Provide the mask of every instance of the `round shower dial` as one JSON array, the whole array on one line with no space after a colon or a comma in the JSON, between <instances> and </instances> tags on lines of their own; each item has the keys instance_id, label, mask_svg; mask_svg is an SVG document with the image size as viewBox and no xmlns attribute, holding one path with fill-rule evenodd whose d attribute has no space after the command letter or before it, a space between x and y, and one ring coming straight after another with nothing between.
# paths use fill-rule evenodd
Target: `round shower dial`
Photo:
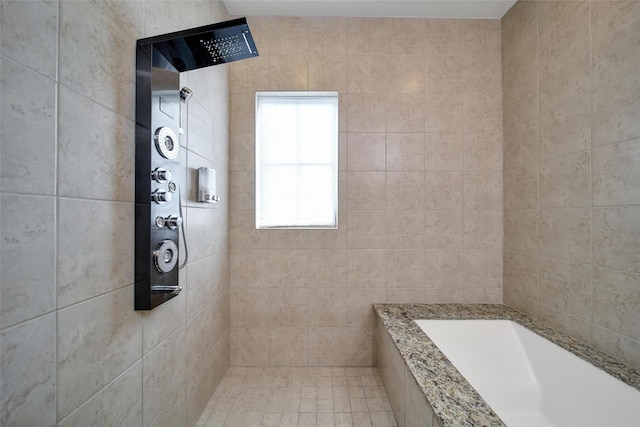
<instances>
[{"instance_id":1,"label":"round shower dial","mask_svg":"<svg viewBox=\"0 0 640 427\"><path fill-rule=\"evenodd\" d=\"M169 240L165 240L161 242L161 243L153 253L155 264L158 271L162 273L167 273L173 270L177 263L178 259L178 250L177 246L174 241Z\"/></svg>"},{"instance_id":2,"label":"round shower dial","mask_svg":"<svg viewBox=\"0 0 640 427\"><path fill-rule=\"evenodd\" d=\"M163 157L171 160L176 158L178 154L179 145L179 141L177 136L173 130L167 127L161 127L156 130L154 140L155 138L155 144L158 151Z\"/></svg>"},{"instance_id":3,"label":"round shower dial","mask_svg":"<svg viewBox=\"0 0 640 427\"><path fill-rule=\"evenodd\" d=\"M152 179L159 183L163 183L172 179L172 174L170 170L166 170L162 168L156 168L151 174Z\"/></svg>"},{"instance_id":4,"label":"round shower dial","mask_svg":"<svg viewBox=\"0 0 640 427\"><path fill-rule=\"evenodd\" d=\"M162 204L166 202L170 202L172 198L172 197L171 193L169 193L163 190L157 190L152 193L151 197L153 201L159 204Z\"/></svg>"}]
</instances>

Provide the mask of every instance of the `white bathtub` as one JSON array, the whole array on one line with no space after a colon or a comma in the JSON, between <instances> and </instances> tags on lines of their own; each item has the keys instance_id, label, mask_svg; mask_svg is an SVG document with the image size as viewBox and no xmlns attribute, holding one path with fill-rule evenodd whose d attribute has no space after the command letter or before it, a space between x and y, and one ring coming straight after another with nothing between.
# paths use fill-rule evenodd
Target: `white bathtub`
<instances>
[{"instance_id":1,"label":"white bathtub","mask_svg":"<svg viewBox=\"0 0 640 427\"><path fill-rule=\"evenodd\" d=\"M507 320L414 320L499 416L510 427L533 426L562 426L635 427L640 426L640 391L620 381L569 352L535 334L517 323Z\"/></svg>"}]
</instances>

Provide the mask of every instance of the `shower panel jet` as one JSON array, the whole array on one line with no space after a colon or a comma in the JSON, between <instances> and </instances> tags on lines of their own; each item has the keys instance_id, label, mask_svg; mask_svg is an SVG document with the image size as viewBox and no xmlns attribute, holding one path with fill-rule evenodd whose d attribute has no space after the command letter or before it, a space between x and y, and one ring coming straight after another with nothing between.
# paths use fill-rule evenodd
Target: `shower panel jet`
<instances>
[{"instance_id":1,"label":"shower panel jet","mask_svg":"<svg viewBox=\"0 0 640 427\"><path fill-rule=\"evenodd\" d=\"M187 184L180 182L181 168L179 152L180 116L181 105L187 102L193 93L187 88L180 88L179 72L182 72L258 56L257 50L245 18L234 20L138 40L136 52L136 106L135 239L135 310L150 310L178 295L182 289L178 280L179 235L182 225L180 189Z\"/></svg>"}]
</instances>

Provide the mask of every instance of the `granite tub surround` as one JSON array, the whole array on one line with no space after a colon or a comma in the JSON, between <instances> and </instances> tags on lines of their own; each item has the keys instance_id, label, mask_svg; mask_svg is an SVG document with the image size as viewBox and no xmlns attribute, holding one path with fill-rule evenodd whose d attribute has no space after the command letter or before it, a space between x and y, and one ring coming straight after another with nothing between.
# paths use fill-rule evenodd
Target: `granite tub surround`
<instances>
[{"instance_id":1,"label":"granite tub surround","mask_svg":"<svg viewBox=\"0 0 640 427\"><path fill-rule=\"evenodd\" d=\"M429 404L433 410L434 418L443 426L505 426L503 422L486 403L413 320L418 319L497 319L514 321L559 346L601 369L627 384L640 390L640 373L633 369L590 347L580 343L567 335L549 328L530 318L504 305L418 304L374 304L374 309L378 316L379 337L385 330L405 362L408 370L424 393Z\"/></svg>"}]
</instances>

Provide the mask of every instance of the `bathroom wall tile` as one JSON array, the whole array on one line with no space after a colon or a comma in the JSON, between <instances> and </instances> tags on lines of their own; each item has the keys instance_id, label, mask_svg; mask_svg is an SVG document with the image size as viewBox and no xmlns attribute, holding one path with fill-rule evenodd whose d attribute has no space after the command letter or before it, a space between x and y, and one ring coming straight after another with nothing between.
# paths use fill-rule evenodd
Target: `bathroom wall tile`
<instances>
[{"instance_id":1,"label":"bathroom wall tile","mask_svg":"<svg viewBox=\"0 0 640 427\"><path fill-rule=\"evenodd\" d=\"M387 228L386 212L383 210L375 211L352 211L349 213L348 232L347 237L348 241L347 246L350 248L358 248L367 249L378 248L383 249L385 244Z\"/></svg>"},{"instance_id":2,"label":"bathroom wall tile","mask_svg":"<svg viewBox=\"0 0 640 427\"><path fill-rule=\"evenodd\" d=\"M504 203L505 209L534 209L538 207L539 187L539 166L537 163L518 168L505 170L504 175Z\"/></svg>"},{"instance_id":3,"label":"bathroom wall tile","mask_svg":"<svg viewBox=\"0 0 640 427\"><path fill-rule=\"evenodd\" d=\"M609 208L594 208L592 212L593 218L592 222L593 238L593 264L600 265L617 269L640 273L640 266L637 259L637 255L640 250L640 208L635 206L621 206Z\"/></svg>"},{"instance_id":4,"label":"bathroom wall tile","mask_svg":"<svg viewBox=\"0 0 640 427\"><path fill-rule=\"evenodd\" d=\"M135 111L135 41L113 22L103 15L90 3L82 3L62 1L60 7L59 77L61 84L83 94L110 109L133 120Z\"/></svg>"},{"instance_id":5,"label":"bathroom wall tile","mask_svg":"<svg viewBox=\"0 0 640 427\"><path fill-rule=\"evenodd\" d=\"M424 188L425 176L424 172L411 171L413 172L386 172L386 203L387 209L392 209L396 210L403 209L424 209Z\"/></svg>"},{"instance_id":6,"label":"bathroom wall tile","mask_svg":"<svg viewBox=\"0 0 640 427\"><path fill-rule=\"evenodd\" d=\"M347 167L349 171L385 170L385 133L349 133L347 137L348 138L347 147Z\"/></svg>"},{"instance_id":7,"label":"bathroom wall tile","mask_svg":"<svg viewBox=\"0 0 640 427\"><path fill-rule=\"evenodd\" d=\"M393 93L386 96L386 130L389 132L421 132L425 129L424 106L424 96L420 93Z\"/></svg>"},{"instance_id":8,"label":"bathroom wall tile","mask_svg":"<svg viewBox=\"0 0 640 427\"><path fill-rule=\"evenodd\" d=\"M58 1L43 1L16 2L2 1L2 14L0 22L1 53L52 79L56 78L57 35L59 18L58 13ZM3 74L5 65L3 63Z\"/></svg>"},{"instance_id":9,"label":"bathroom wall tile","mask_svg":"<svg viewBox=\"0 0 640 427\"><path fill-rule=\"evenodd\" d=\"M309 54L313 56L318 55L332 55L337 57L341 57L347 54L347 38L348 22L347 18L341 17L308 17L308 34L310 35L308 45Z\"/></svg>"},{"instance_id":10,"label":"bathroom wall tile","mask_svg":"<svg viewBox=\"0 0 640 427\"><path fill-rule=\"evenodd\" d=\"M114 3L91 0L91 3L102 13L108 17L121 28L129 34L133 39L138 39L143 37L144 16L144 2L136 0L122 1Z\"/></svg>"},{"instance_id":11,"label":"bathroom wall tile","mask_svg":"<svg viewBox=\"0 0 640 427\"><path fill-rule=\"evenodd\" d=\"M464 281L464 254L462 249L455 250L425 250L425 285L427 289L451 289L462 288Z\"/></svg>"},{"instance_id":12,"label":"bathroom wall tile","mask_svg":"<svg viewBox=\"0 0 640 427\"><path fill-rule=\"evenodd\" d=\"M537 300L532 300L524 297L518 294L511 292L505 291L503 296L504 304L515 309L520 312L525 314L534 319L538 319L539 304Z\"/></svg>"},{"instance_id":13,"label":"bathroom wall tile","mask_svg":"<svg viewBox=\"0 0 640 427\"><path fill-rule=\"evenodd\" d=\"M213 114L202 105L198 100L194 98L187 103L188 113L187 117L188 139L188 149L209 160L215 160L214 147L214 119ZM182 103L180 108L186 108Z\"/></svg>"},{"instance_id":14,"label":"bathroom wall tile","mask_svg":"<svg viewBox=\"0 0 640 427\"><path fill-rule=\"evenodd\" d=\"M640 275L599 267L595 267L593 275L593 324L610 330L636 340L640 340L640 314L637 309L640 297Z\"/></svg>"},{"instance_id":15,"label":"bathroom wall tile","mask_svg":"<svg viewBox=\"0 0 640 427\"><path fill-rule=\"evenodd\" d=\"M230 269L231 275L230 280L232 288L265 288L269 286L269 255L268 250L260 249L256 250L242 249L237 250L232 250L230 256Z\"/></svg>"},{"instance_id":16,"label":"bathroom wall tile","mask_svg":"<svg viewBox=\"0 0 640 427\"><path fill-rule=\"evenodd\" d=\"M284 229L280 230L269 230L269 248L285 249L304 248L308 247L308 230L300 229Z\"/></svg>"},{"instance_id":17,"label":"bathroom wall tile","mask_svg":"<svg viewBox=\"0 0 640 427\"><path fill-rule=\"evenodd\" d=\"M347 206L349 210L374 209L379 209L384 207L383 202L386 194L385 189L385 172L359 172L348 172L347 178L348 182Z\"/></svg>"},{"instance_id":18,"label":"bathroom wall tile","mask_svg":"<svg viewBox=\"0 0 640 427\"><path fill-rule=\"evenodd\" d=\"M255 95L252 91L248 93L239 93L229 97L229 126L230 134L234 134L237 132L246 132L255 133Z\"/></svg>"},{"instance_id":19,"label":"bathroom wall tile","mask_svg":"<svg viewBox=\"0 0 640 427\"><path fill-rule=\"evenodd\" d=\"M272 17L271 20L271 30L269 35L270 43L270 52L271 56L276 55L292 55L297 53L306 51L309 43L308 18L304 17Z\"/></svg>"},{"instance_id":20,"label":"bathroom wall tile","mask_svg":"<svg viewBox=\"0 0 640 427\"><path fill-rule=\"evenodd\" d=\"M135 132L135 123L128 119L107 109L100 105L62 86L59 93L58 160L58 195L65 196L134 202L134 192L135 146L130 141Z\"/></svg>"},{"instance_id":21,"label":"bathroom wall tile","mask_svg":"<svg viewBox=\"0 0 640 427\"><path fill-rule=\"evenodd\" d=\"M556 157L586 150L591 147L591 103L589 95L584 95L552 109L540 116L540 157L542 161Z\"/></svg>"},{"instance_id":22,"label":"bathroom wall tile","mask_svg":"<svg viewBox=\"0 0 640 427\"><path fill-rule=\"evenodd\" d=\"M592 345L596 348L605 353L628 364L637 370L640 365L640 342L593 325L592 332Z\"/></svg>"},{"instance_id":23,"label":"bathroom wall tile","mask_svg":"<svg viewBox=\"0 0 640 427\"><path fill-rule=\"evenodd\" d=\"M147 353L174 332L187 321L187 298L183 295L180 297L171 299L170 301L159 306L150 311L144 311L140 312L142 318L143 340L143 354ZM183 268L179 273L179 283L186 283L186 272Z\"/></svg>"},{"instance_id":24,"label":"bathroom wall tile","mask_svg":"<svg viewBox=\"0 0 640 427\"><path fill-rule=\"evenodd\" d=\"M38 197L11 195L2 195L1 233L3 237L1 247L2 268L1 275L1 289L2 293L0 322L3 328L20 323L25 320L50 312L55 309L55 203L52 197ZM38 268L33 268L33 260L37 260Z\"/></svg>"},{"instance_id":25,"label":"bathroom wall tile","mask_svg":"<svg viewBox=\"0 0 640 427\"><path fill-rule=\"evenodd\" d=\"M184 363L185 376L189 376L201 366L206 355L209 353L215 342L213 339L213 331L216 326L215 321L216 314L211 303L207 307L191 317L185 326L186 330L186 340L184 348L188 349Z\"/></svg>"},{"instance_id":26,"label":"bathroom wall tile","mask_svg":"<svg viewBox=\"0 0 640 427\"><path fill-rule=\"evenodd\" d=\"M270 90L308 90L308 57L305 55L270 55Z\"/></svg>"},{"instance_id":27,"label":"bathroom wall tile","mask_svg":"<svg viewBox=\"0 0 640 427\"><path fill-rule=\"evenodd\" d=\"M498 55L501 51L501 24L500 20L493 19L489 20L475 19L463 20L464 44L464 53L466 56L481 55Z\"/></svg>"},{"instance_id":28,"label":"bathroom wall tile","mask_svg":"<svg viewBox=\"0 0 640 427\"><path fill-rule=\"evenodd\" d=\"M425 90L425 62L424 57L420 56L401 55L394 56L388 64L390 73L390 80L389 93L398 94L424 94ZM412 25L408 22L408 26Z\"/></svg>"},{"instance_id":29,"label":"bathroom wall tile","mask_svg":"<svg viewBox=\"0 0 640 427\"><path fill-rule=\"evenodd\" d=\"M435 56L462 56L464 51L464 43L465 37L463 24L463 20L449 19L434 19L425 21L425 55L427 58Z\"/></svg>"},{"instance_id":30,"label":"bathroom wall tile","mask_svg":"<svg viewBox=\"0 0 640 427\"><path fill-rule=\"evenodd\" d=\"M592 169L593 204L598 206L609 205L640 204L640 190L637 186L638 179L640 179L640 172L637 166L640 161L640 137L630 141L601 147L593 150Z\"/></svg>"},{"instance_id":31,"label":"bathroom wall tile","mask_svg":"<svg viewBox=\"0 0 640 427\"><path fill-rule=\"evenodd\" d=\"M425 291L425 303L430 304L447 304L464 303L464 289L460 288L459 289L453 288L432 288L434 289L427 288Z\"/></svg>"},{"instance_id":32,"label":"bathroom wall tile","mask_svg":"<svg viewBox=\"0 0 640 427\"><path fill-rule=\"evenodd\" d=\"M348 344L346 348L347 356L347 366L354 366L361 367L376 366L376 354L374 350L373 327L369 326L363 326L359 327L349 327L347 331L347 340Z\"/></svg>"},{"instance_id":33,"label":"bathroom wall tile","mask_svg":"<svg viewBox=\"0 0 640 427\"><path fill-rule=\"evenodd\" d=\"M388 39L390 20L379 18L348 18L347 25L348 53L353 56L367 54L384 54L388 53Z\"/></svg>"},{"instance_id":34,"label":"bathroom wall tile","mask_svg":"<svg viewBox=\"0 0 640 427\"><path fill-rule=\"evenodd\" d=\"M314 91L320 90L327 91L338 91L341 93L346 93L348 88L347 77L347 59L346 55L340 56L336 56L332 54L324 54L322 55L313 55L309 56L308 72L309 86L309 90Z\"/></svg>"},{"instance_id":35,"label":"bathroom wall tile","mask_svg":"<svg viewBox=\"0 0 640 427\"><path fill-rule=\"evenodd\" d=\"M387 30L388 31L387 38L388 43L394 54L401 55L422 56L424 53L424 39L422 36L425 31L425 25L426 21L424 19L402 18L395 18L390 20Z\"/></svg>"},{"instance_id":36,"label":"bathroom wall tile","mask_svg":"<svg viewBox=\"0 0 640 427\"><path fill-rule=\"evenodd\" d=\"M190 254L189 261L192 262L215 254L217 244L215 236L220 228L216 227L216 222L217 218L216 211L209 209L202 209L189 207L186 209L187 215L186 228Z\"/></svg>"},{"instance_id":37,"label":"bathroom wall tile","mask_svg":"<svg viewBox=\"0 0 640 427\"><path fill-rule=\"evenodd\" d=\"M58 224L57 228L58 242L57 273L57 306L62 307L123 287L134 282L133 267L133 225L134 209L133 204L67 199L60 198L58 202Z\"/></svg>"},{"instance_id":38,"label":"bathroom wall tile","mask_svg":"<svg viewBox=\"0 0 640 427\"><path fill-rule=\"evenodd\" d=\"M348 132L385 132L386 128L385 125L386 111L385 104L386 96L381 94L364 94L350 93L348 97L348 103L346 109L341 108L341 112L346 110L348 117Z\"/></svg>"},{"instance_id":39,"label":"bathroom wall tile","mask_svg":"<svg viewBox=\"0 0 640 427\"><path fill-rule=\"evenodd\" d=\"M425 138L423 133L388 133L386 137L386 167L387 171L392 170L424 170L425 164Z\"/></svg>"},{"instance_id":40,"label":"bathroom wall tile","mask_svg":"<svg viewBox=\"0 0 640 427\"><path fill-rule=\"evenodd\" d=\"M535 39L537 32L537 13L538 5L533 2L520 2L513 5L504 16L501 22L502 38L502 44L503 52L509 50L515 50L523 45L527 45L530 39Z\"/></svg>"},{"instance_id":41,"label":"bathroom wall tile","mask_svg":"<svg viewBox=\"0 0 640 427\"><path fill-rule=\"evenodd\" d=\"M186 379L186 354L184 350L186 346L186 329L181 328L150 352L145 355L142 362L143 367L142 378L142 391L144 396L143 405L143 425L149 425L171 398L179 389ZM171 369L165 369L170 365Z\"/></svg>"},{"instance_id":42,"label":"bathroom wall tile","mask_svg":"<svg viewBox=\"0 0 640 427\"><path fill-rule=\"evenodd\" d=\"M347 249L308 249L309 285L316 288L345 288L347 285Z\"/></svg>"},{"instance_id":43,"label":"bathroom wall tile","mask_svg":"<svg viewBox=\"0 0 640 427\"><path fill-rule=\"evenodd\" d=\"M424 287L418 287L406 288L400 287L402 288L388 288L385 290L386 294L386 300L391 303L403 304L407 304L420 303L425 301L425 291Z\"/></svg>"},{"instance_id":44,"label":"bathroom wall tile","mask_svg":"<svg viewBox=\"0 0 640 427\"><path fill-rule=\"evenodd\" d=\"M611 143L622 141L640 136L640 124L637 119L640 112L640 70L606 85L600 87L592 92L592 146L596 147Z\"/></svg>"},{"instance_id":45,"label":"bathroom wall tile","mask_svg":"<svg viewBox=\"0 0 640 427\"><path fill-rule=\"evenodd\" d=\"M386 288L423 288L425 279L424 264L424 259L425 255L424 250L414 250L397 249L386 251Z\"/></svg>"},{"instance_id":46,"label":"bathroom wall tile","mask_svg":"<svg viewBox=\"0 0 640 427\"><path fill-rule=\"evenodd\" d=\"M586 321L590 321L592 312L591 305L592 288L591 284L592 266L585 264L574 263L540 256L540 302L555 309Z\"/></svg>"},{"instance_id":47,"label":"bathroom wall tile","mask_svg":"<svg viewBox=\"0 0 640 427\"><path fill-rule=\"evenodd\" d=\"M309 248L347 248L347 232L348 228L347 223L347 210L338 210L338 229L323 229L307 230L307 243ZM340 206L346 206L346 202L339 201ZM346 179L344 179L345 183L339 186L346 188ZM346 191L339 190L343 195Z\"/></svg>"},{"instance_id":48,"label":"bathroom wall tile","mask_svg":"<svg viewBox=\"0 0 640 427\"><path fill-rule=\"evenodd\" d=\"M469 210L464 212L464 249L498 249L502 248L503 231L503 212L494 210Z\"/></svg>"},{"instance_id":49,"label":"bathroom wall tile","mask_svg":"<svg viewBox=\"0 0 640 427\"><path fill-rule=\"evenodd\" d=\"M56 326L55 314L50 314L11 328L4 329L1 334L1 368L2 394L1 421L3 426L17 426L28 425L49 426L56 426L56 344L55 340Z\"/></svg>"},{"instance_id":50,"label":"bathroom wall tile","mask_svg":"<svg viewBox=\"0 0 640 427\"><path fill-rule=\"evenodd\" d=\"M472 134L464 134L464 169L468 171L502 171L503 167L503 155L502 150L503 142L501 134Z\"/></svg>"},{"instance_id":51,"label":"bathroom wall tile","mask_svg":"<svg viewBox=\"0 0 640 427\"><path fill-rule=\"evenodd\" d=\"M504 225L504 234L505 250L525 253L530 254L538 254L539 240L539 210L505 210Z\"/></svg>"},{"instance_id":52,"label":"bathroom wall tile","mask_svg":"<svg viewBox=\"0 0 640 427\"><path fill-rule=\"evenodd\" d=\"M587 345L591 345L591 331L592 327L589 322L571 315L563 311L557 310L544 304L539 304L539 320L543 323L550 325L553 328L561 331L570 335L579 341Z\"/></svg>"},{"instance_id":53,"label":"bathroom wall tile","mask_svg":"<svg viewBox=\"0 0 640 427\"><path fill-rule=\"evenodd\" d=\"M529 46L522 47L527 51L512 52L506 49L503 56L503 71L504 75L503 84L503 101L504 107L503 112L506 123L515 124L522 123L523 120L527 120L538 116L539 112L539 95L537 49L537 45L535 41Z\"/></svg>"},{"instance_id":54,"label":"bathroom wall tile","mask_svg":"<svg viewBox=\"0 0 640 427\"><path fill-rule=\"evenodd\" d=\"M591 156L589 151L588 151L557 158L544 162L540 163L539 172L539 180L540 208L566 207L580 207L590 205L591 201L590 193L591 187Z\"/></svg>"},{"instance_id":55,"label":"bathroom wall tile","mask_svg":"<svg viewBox=\"0 0 640 427\"><path fill-rule=\"evenodd\" d=\"M168 2L164 1L155 1L145 2L145 36L149 37L194 27L206 25L211 23L213 16L212 2L204 2L195 0L195 1ZM178 15L182 19L175 19Z\"/></svg>"},{"instance_id":56,"label":"bathroom wall tile","mask_svg":"<svg viewBox=\"0 0 640 427\"><path fill-rule=\"evenodd\" d=\"M498 54L490 55L473 56L465 57L463 65L464 89L464 93L491 94L502 94L502 80L501 57L499 51Z\"/></svg>"},{"instance_id":57,"label":"bathroom wall tile","mask_svg":"<svg viewBox=\"0 0 640 427\"><path fill-rule=\"evenodd\" d=\"M83 427L88 426L97 427L101 426L142 425L142 363L138 362L128 369L111 383L94 395L84 404L65 419L61 421L58 425L62 427Z\"/></svg>"},{"instance_id":58,"label":"bathroom wall tile","mask_svg":"<svg viewBox=\"0 0 640 427\"><path fill-rule=\"evenodd\" d=\"M348 310L347 299L347 289L329 288L320 288L318 289L310 289L308 292L308 321L310 326L332 327L347 326L347 314ZM298 322L300 326L304 322Z\"/></svg>"},{"instance_id":59,"label":"bathroom wall tile","mask_svg":"<svg viewBox=\"0 0 640 427\"><path fill-rule=\"evenodd\" d=\"M186 382L186 394L187 410L186 425L194 425L206 407L209 401L209 397L214 393L216 386L216 364L226 365L223 358L224 352L211 351L203 360L201 365L188 378Z\"/></svg>"},{"instance_id":60,"label":"bathroom wall tile","mask_svg":"<svg viewBox=\"0 0 640 427\"><path fill-rule=\"evenodd\" d=\"M347 301L348 306L347 315L348 325L351 327L366 326L370 326L374 324L376 317L373 307L373 303L382 303L387 302L386 297L386 290L383 288L348 288Z\"/></svg>"},{"instance_id":61,"label":"bathroom wall tile","mask_svg":"<svg viewBox=\"0 0 640 427\"><path fill-rule=\"evenodd\" d=\"M370 249L350 249L347 254L348 264L348 288L384 288L386 281L385 266L386 254L385 250L381 249L372 250Z\"/></svg>"},{"instance_id":62,"label":"bathroom wall tile","mask_svg":"<svg viewBox=\"0 0 640 427\"><path fill-rule=\"evenodd\" d=\"M176 393L153 421L150 427L170 427L179 426L186 421L186 390L184 384L177 393Z\"/></svg>"},{"instance_id":63,"label":"bathroom wall tile","mask_svg":"<svg viewBox=\"0 0 640 427\"><path fill-rule=\"evenodd\" d=\"M471 288L469 289L464 289L463 294L464 302L472 304L503 304L503 292L502 288Z\"/></svg>"},{"instance_id":64,"label":"bathroom wall tile","mask_svg":"<svg viewBox=\"0 0 640 427\"><path fill-rule=\"evenodd\" d=\"M425 209L461 209L464 205L464 176L462 172L452 171L441 171L437 172L425 172L424 177L424 205Z\"/></svg>"},{"instance_id":65,"label":"bathroom wall tile","mask_svg":"<svg viewBox=\"0 0 640 427\"><path fill-rule=\"evenodd\" d=\"M602 84L612 81L625 75L629 72L640 68L640 61L637 54L637 47L640 42L640 5L633 1L619 1L617 2L602 3L598 2L591 4L592 48L592 61L593 87L598 87Z\"/></svg>"},{"instance_id":66,"label":"bathroom wall tile","mask_svg":"<svg viewBox=\"0 0 640 427\"><path fill-rule=\"evenodd\" d=\"M463 210L428 210L424 212L425 230L424 234L425 240L425 248L432 249L458 249L463 247Z\"/></svg>"},{"instance_id":67,"label":"bathroom wall tile","mask_svg":"<svg viewBox=\"0 0 640 427\"><path fill-rule=\"evenodd\" d=\"M460 56L439 56L435 57L428 57L425 64L425 90L428 95L459 95L463 93L464 82L463 77L463 61L464 57Z\"/></svg>"},{"instance_id":68,"label":"bathroom wall tile","mask_svg":"<svg viewBox=\"0 0 640 427\"><path fill-rule=\"evenodd\" d=\"M230 205L230 209L237 210L250 210L255 208L255 172L250 170L251 171L230 171L230 197L229 201Z\"/></svg>"},{"instance_id":69,"label":"bathroom wall tile","mask_svg":"<svg viewBox=\"0 0 640 427\"><path fill-rule=\"evenodd\" d=\"M207 257L194 262L190 262L187 266L187 282L186 286L187 308L188 319L200 311L217 296L224 286L223 278L219 277L224 270L224 257L216 254L215 256Z\"/></svg>"},{"instance_id":70,"label":"bathroom wall tile","mask_svg":"<svg viewBox=\"0 0 640 427\"><path fill-rule=\"evenodd\" d=\"M397 424L404 427L404 406L405 398L404 394L405 366L404 362L383 325L378 321L374 331L374 338L376 350L378 368L384 386L387 391L390 405L397 417Z\"/></svg>"},{"instance_id":71,"label":"bathroom wall tile","mask_svg":"<svg viewBox=\"0 0 640 427\"><path fill-rule=\"evenodd\" d=\"M42 194L55 194L55 164L52 160L55 156L55 83L6 59L1 60L0 112L2 116L1 129L2 144L1 151L1 191ZM6 14L3 8L2 44L4 54L5 32L4 19ZM10 7L18 7L24 3L27 8L37 3L12 2Z\"/></svg>"},{"instance_id":72,"label":"bathroom wall tile","mask_svg":"<svg viewBox=\"0 0 640 427\"><path fill-rule=\"evenodd\" d=\"M237 328L240 327L260 327L268 324L269 318L269 293L268 289L261 289L241 288L239 289L232 289L230 294L231 302L230 310L231 314L231 327Z\"/></svg>"},{"instance_id":73,"label":"bathroom wall tile","mask_svg":"<svg viewBox=\"0 0 640 427\"><path fill-rule=\"evenodd\" d=\"M549 209L540 211L540 255L555 258L584 263L591 263L591 213L589 208L583 208L581 209Z\"/></svg>"},{"instance_id":74,"label":"bathroom wall tile","mask_svg":"<svg viewBox=\"0 0 640 427\"><path fill-rule=\"evenodd\" d=\"M465 100L463 95L427 95L425 101L425 132L455 132L460 131L460 124L465 122Z\"/></svg>"},{"instance_id":75,"label":"bathroom wall tile","mask_svg":"<svg viewBox=\"0 0 640 427\"><path fill-rule=\"evenodd\" d=\"M255 42L260 56L252 58L247 61L236 61L227 65L230 69L229 78L229 89L231 94L244 93L252 93L258 91L269 91L269 56L264 53L260 44L264 41L263 37L259 39L253 24L249 23L253 37Z\"/></svg>"},{"instance_id":76,"label":"bathroom wall tile","mask_svg":"<svg viewBox=\"0 0 640 427\"><path fill-rule=\"evenodd\" d=\"M465 288L502 288L503 276L503 257L502 250L464 249L464 284Z\"/></svg>"},{"instance_id":77,"label":"bathroom wall tile","mask_svg":"<svg viewBox=\"0 0 640 427\"><path fill-rule=\"evenodd\" d=\"M91 396L142 357L142 326L140 318L133 309L133 287L129 286L59 311L58 316L57 350L58 362L58 416L61 420ZM100 362L100 367L96 366L96 360Z\"/></svg>"},{"instance_id":78,"label":"bathroom wall tile","mask_svg":"<svg viewBox=\"0 0 640 427\"><path fill-rule=\"evenodd\" d=\"M461 133L427 133L425 136L425 170L431 171L438 170L463 170L464 164L464 135Z\"/></svg>"},{"instance_id":79,"label":"bathroom wall tile","mask_svg":"<svg viewBox=\"0 0 640 427\"><path fill-rule=\"evenodd\" d=\"M503 209L503 176L502 172L464 172L464 209Z\"/></svg>"},{"instance_id":80,"label":"bathroom wall tile","mask_svg":"<svg viewBox=\"0 0 640 427\"><path fill-rule=\"evenodd\" d=\"M504 272L503 277L503 284L505 291L510 291L534 300L539 300L539 261L537 256L510 251L505 251L503 265Z\"/></svg>"},{"instance_id":81,"label":"bathroom wall tile","mask_svg":"<svg viewBox=\"0 0 640 427\"><path fill-rule=\"evenodd\" d=\"M231 328L231 345L230 349L231 355L231 364L234 366L268 366L269 358L269 329L265 327L260 328Z\"/></svg>"},{"instance_id":82,"label":"bathroom wall tile","mask_svg":"<svg viewBox=\"0 0 640 427\"><path fill-rule=\"evenodd\" d=\"M235 132L229 135L230 140L229 145L229 167L230 171L240 171L255 170L255 134L248 132Z\"/></svg>"},{"instance_id":83,"label":"bathroom wall tile","mask_svg":"<svg viewBox=\"0 0 640 427\"><path fill-rule=\"evenodd\" d=\"M350 94L379 93L385 93L389 90L391 82L391 76L390 61L386 55L350 55L348 62L348 91Z\"/></svg>"},{"instance_id":84,"label":"bathroom wall tile","mask_svg":"<svg viewBox=\"0 0 640 427\"><path fill-rule=\"evenodd\" d=\"M229 219L230 225L230 246L234 249L243 248L260 249L269 247L269 233L265 230L260 230L255 228L255 211L251 210L244 211L234 210Z\"/></svg>"},{"instance_id":85,"label":"bathroom wall tile","mask_svg":"<svg viewBox=\"0 0 640 427\"><path fill-rule=\"evenodd\" d=\"M466 133L496 133L498 134L502 132L502 99L494 94L470 94L466 93L464 97L464 129Z\"/></svg>"},{"instance_id":86,"label":"bathroom wall tile","mask_svg":"<svg viewBox=\"0 0 640 427\"><path fill-rule=\"evenodd\" d=\"M306 250L300 249L274 249L269 251L269 266L268 270L270 287L283 287L287 288L296 287L304 287L308 286L308 255Z\"/></svg>"},{"instance_id":87,"label":"bathroom wall tile","mask_svg":"<svg viewBox=\"0 0 640 427\"><path fill-rule=\"evenodd\" d=\"M330 328L309 328L309 333L308 337L309 341L308 347L309 355L309 366L343 366L347 365L347 353L346 349L350 347L348 331L347 328Z\"/></svg>"},{"instance_id":88,"label":"bathroom wall tile","mask_svg":"<svg viewBox=\"0 0 640 427\"><path fill-rule=\"evenodd\" d=\"M269 326L307 326L310 320L309 313L309 291L305 289L275 288L269 288Z\"/></svg>"},{"instance_id":89,"label":"bathroom wall tile","mask_svg":"<svg viewBox=\"0 0 640 427\"><path fill-rule=\"evenodd\" d=\"M545 2L540 4L539 11L539 33L540 111L544 112L555 106L588 92L590 88L590 64L589 3L585 1L577 2Z\"/></svg>"},{"instance_id":90,"label":"bathroom wall tile","mask_svg":"<svg viewBox=\"0 0 640 427\"><path fill-rule=\"evenodd\" d=\"M278 327L274 328L269 328L269 366L308 366L309 345L307 329L299 327Z\"/></svg>"},{"instance_id":91,"label":"bathroom wall tile","mask_svg":"<svg viewBox=\"0 0 640 427\"><path fill-rule=\"evenodd\" d=\"M418 210L409 210L395 211L387 210L387 232L386 247L390 249L420 249L424 247L425 218L424 211Z\"/></svg>"},{"instance_id":92,"label":"bathroom wall tile","mask_svg":"<svg viewBox=\"0 0 640 427\"><path fill-rule=\"evenodd\" d=\"M538 117L526 118L521 120L509 118L509 112L510 106L505 105L504 112L504 164L505 170L537 162L539 158L539 151L538 136L539 132L538 125Z\"/></svg>"}]
</instances>

